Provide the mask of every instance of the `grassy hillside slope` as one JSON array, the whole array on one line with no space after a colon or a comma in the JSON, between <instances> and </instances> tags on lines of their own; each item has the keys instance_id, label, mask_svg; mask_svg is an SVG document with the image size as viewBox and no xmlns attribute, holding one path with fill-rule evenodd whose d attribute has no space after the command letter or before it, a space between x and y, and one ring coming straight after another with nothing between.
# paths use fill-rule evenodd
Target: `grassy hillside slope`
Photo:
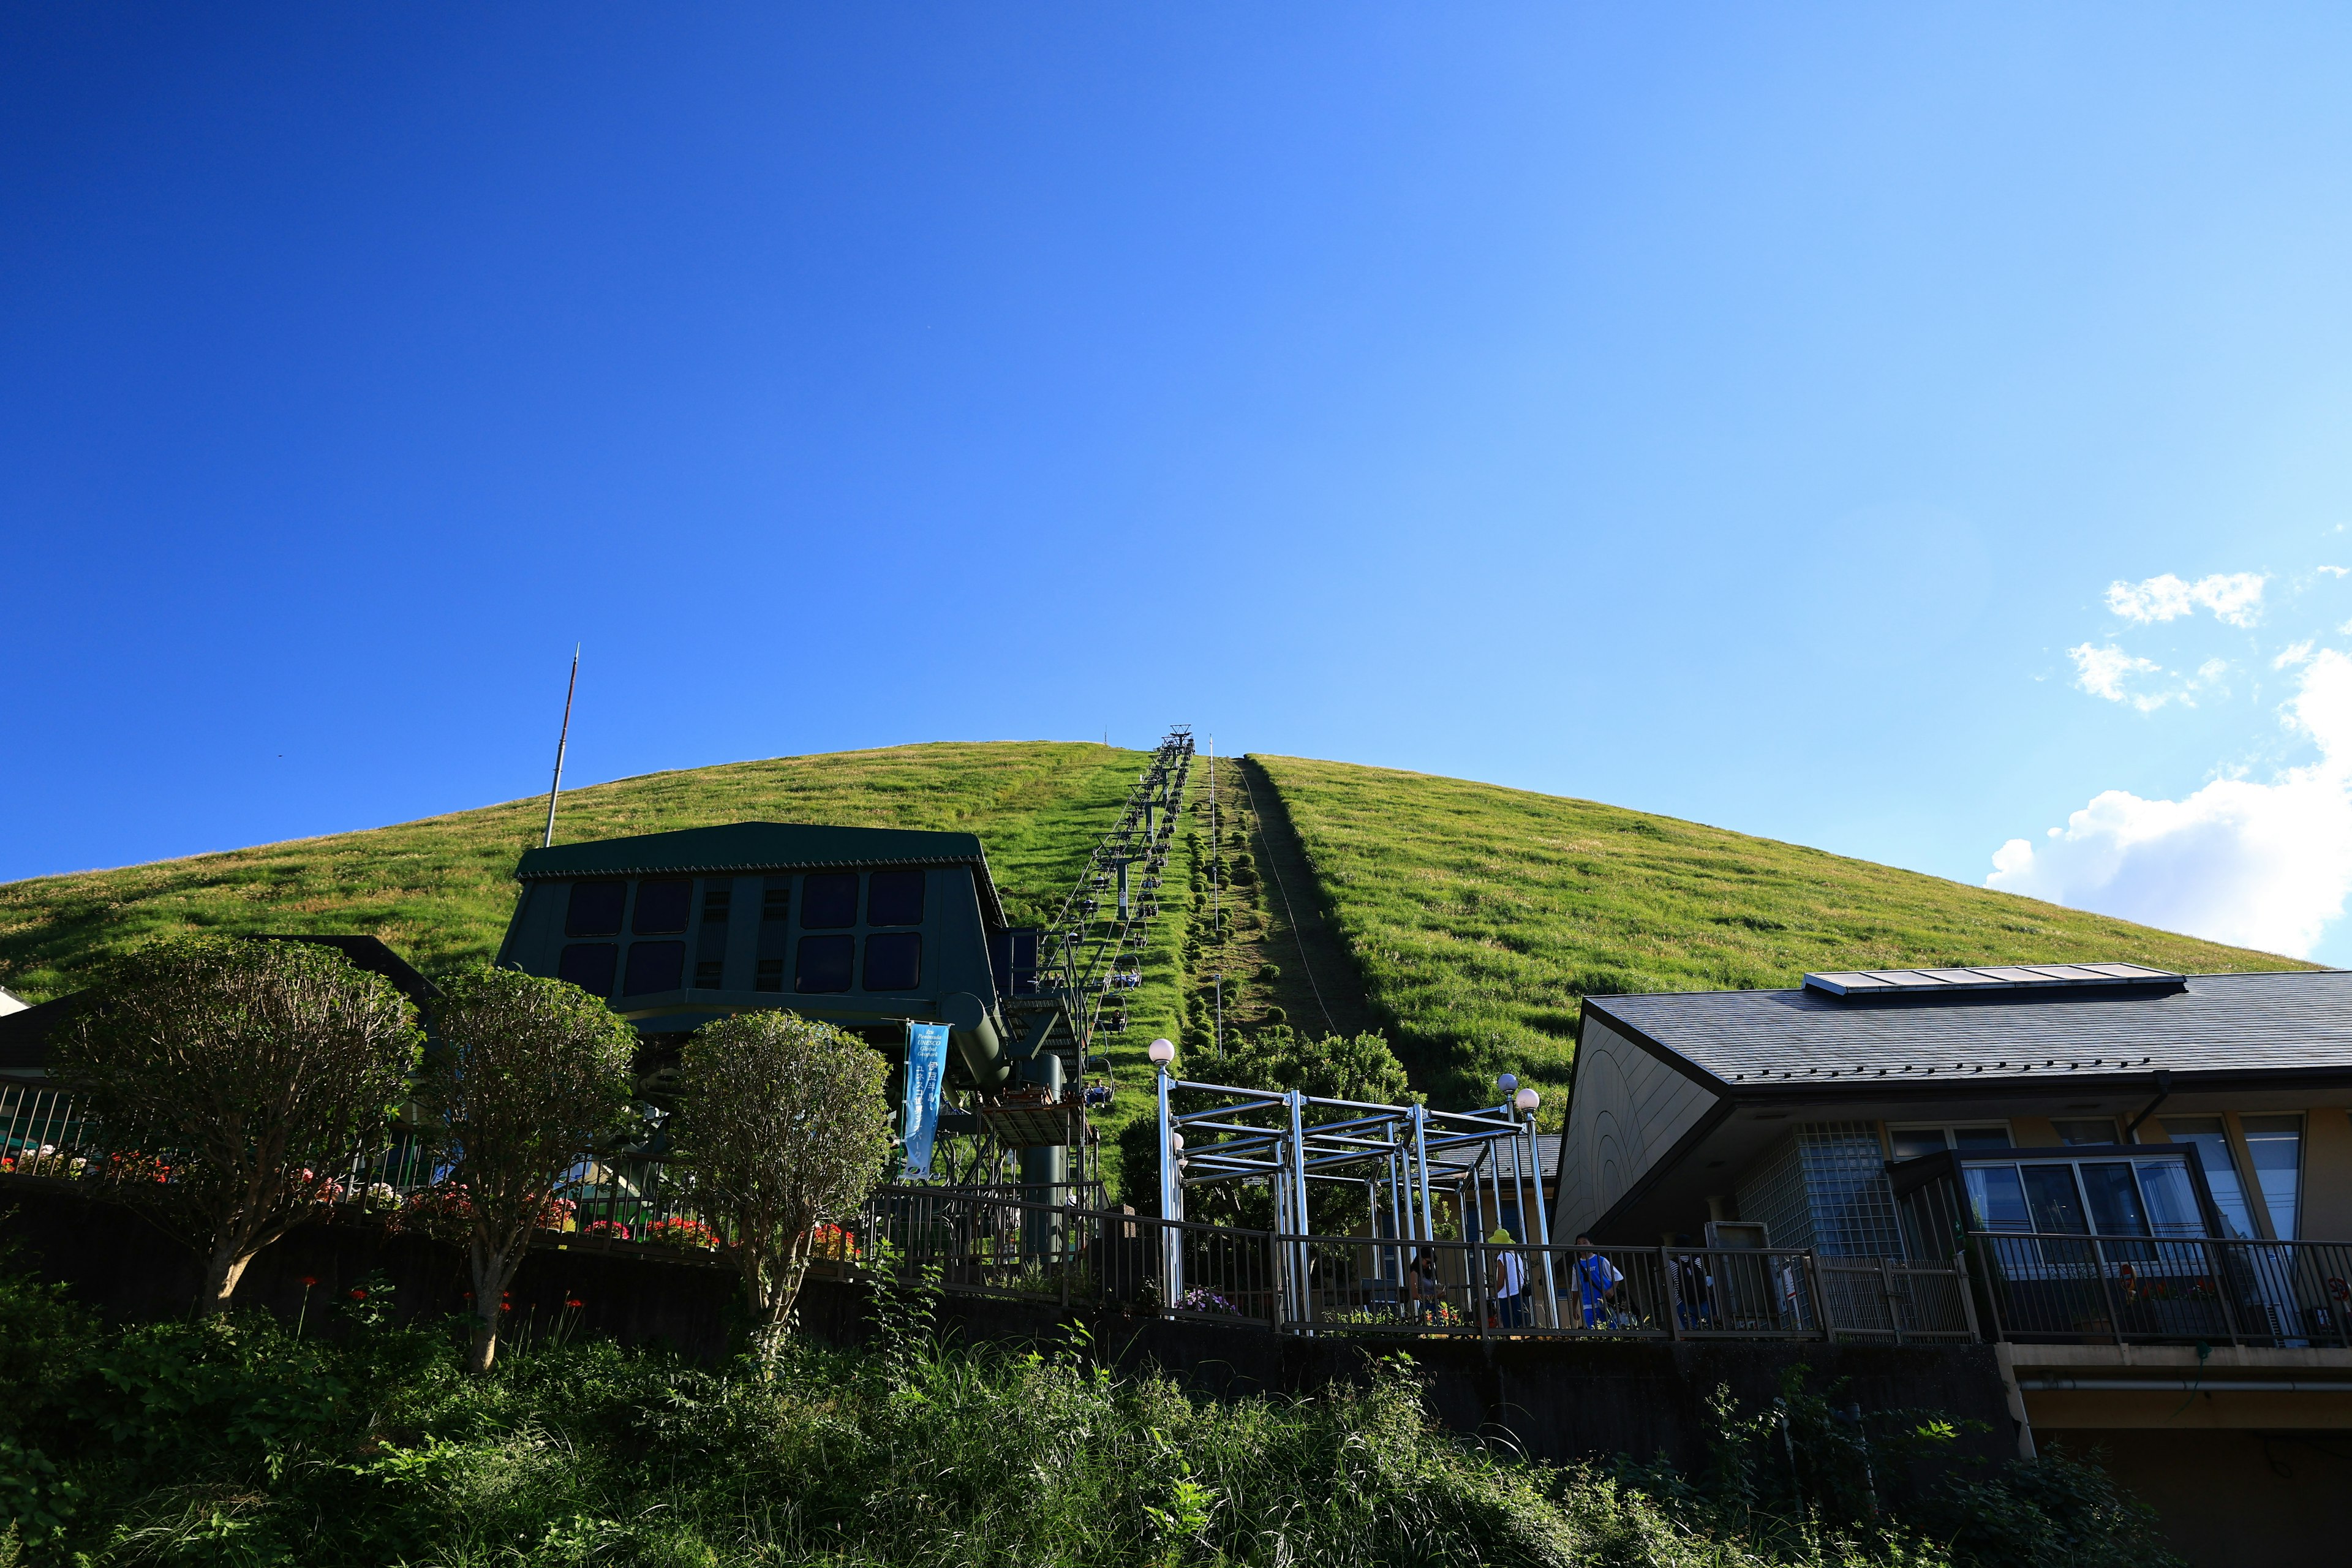
<instances>
[{"instance_id":1,"label":"grassy hillside slope","mask_svg":"<svg viewBox=\"0 0 2352 1568\"><path fill-rule=\"evenodd\" d=\"M492 955L514 906L513 866L521 850L539 844L545 809L543 795L380 828L162 862L0 884L0 983L37 1001L71 990L97 956L158 936L185 931L354 931L376 935L431 973ZM982 835L993 872L1016 918L1043 903L1049 911L1081 870L1091 844L1108 827L1147 755L1088 742L935 743L761 761L645 775L566 792L558 822L558 843L751 819L972 831Z\"/></svg>"},{"instance_id":2,"label":"grassy hillside slope","mask_svg":"<svg viewBox=\"0 0 2352 1568\"><path fill-rule=\"evenodd\" d=\"M1796 846L1612 806L1437 776L1285 757L1255 757L1303 843L1330 914L1354 955L1370 1003L1389 1023L1415 1079L1443 1104L1463 1102L1507 1068L1554 1088L1566 1082L1578 997L1587 994L1794 985L1809 969L2118 959L2202 972L2305 967L2293 961Z\"/></svg>"}]
</instances>

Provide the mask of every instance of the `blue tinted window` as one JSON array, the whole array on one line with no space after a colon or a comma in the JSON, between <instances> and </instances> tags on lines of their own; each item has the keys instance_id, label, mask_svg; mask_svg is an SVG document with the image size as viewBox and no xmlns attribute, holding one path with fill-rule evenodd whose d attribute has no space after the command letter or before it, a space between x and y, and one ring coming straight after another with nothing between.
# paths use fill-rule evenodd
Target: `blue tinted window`
<instances>
[{"instance_id":1,"label":"blue tinted window","mask_svg":"<svg viewBox=\"0 0 2352 1568\"><path fill-rule=\"evenodd\" d=\"M857 879L856 873L813 874L803 879L801 924L805 929L842 929L856 924Z\"/></svg>"},{"instance_id":2,"label":"blue tinted window","mask_svg":"<svg viewBox=\"0 0 2352 1568\"><path fill-rule=\"evenodd\" d=\"M761 959L757 961L754 989L760 992L780 993L782 989L783 961L780 958L772 959Z\"/></svg>"},{"instance_id":3,"label":"blue tinted window","mask_svg":"<svg viewBox=\"0 0 2352 1568\"><path fill-rule=\"evenodd\" d=\"M559 961L558 978L579 986L592 994L600 997L608 997L612 992L617 960L617 945L610 942L597 943L572 943L563 949Z\"/></svg>"},{"instance_id":4,"label":"blue tinted window","mask_svg":"<svg viewBox=\"0 0 2352 1568\"><path fill-rule=\"evenodd\" d=\"M851 987L855 944L854 937L845 936L810 936L800 939L795 989L799 994L829 994L845 992Z\"/></svg>"},{"instance_id":5,"label":"blue tinted window","mask_svg":"<svg viewBox=\"0 0 2352 1568\"><path fill-rule=\"evenodd\" d=\"M571 884L565 934L571 937L617 935L620 931L628 884L619 881L581 881Z\"/></svg>"},{"instance_id":6,"label":"blue tinted window","mask_svg":"<svg viewBox=\"0 0 2352 1568\"><path fill-rule=\"evenodd\" d=\"M907 926L921 924L924 914L925 872L914 871L875 872L870 876L867 892L867 924L871 926Z\"/></svg>"},{"instance_id":7,"label":"blue tinted window","mask_svg":"<svg viewBox=\"0 0 2352 1568\"><path fill-rule=\"evenodd\" d=\"M682 942L639 942L632 944L628 954L623 994L631 995L677 990L683 988L685 945Z\"/></svg>"},{"instance_id":8,"label":"blue tinted window","mask_svg":"<svg viewBox=\"0 0 2352 1568\"><path fill-rule=\"evenodd\" d=\"M919 983L921 962L921 936L919 932L894 932L871 935L866 940L864 990L887 992L913 990Z\"/></svg>"},{"instance_id":9,"label":"blue tinted window","mask_svg":"<svg viewBox=\"0 0 2352 1568\"><path fill-rule=\"evenodd\" d=\"M718 960L698 961L696 967L694 984L696 989L722 989L724 963Z\"/></svg>"},{"instance_id":10,"label":"blue tinted window","mask_svg":"<svg viewBox=\"0 0 2352 1568\"><path fill-rule=\"evenodd\" d=\"M679 932L686 931L691 903L692 881L686 879L646 880L640 883L631 927L635 934Z\"/></svg>"}]
</instances>

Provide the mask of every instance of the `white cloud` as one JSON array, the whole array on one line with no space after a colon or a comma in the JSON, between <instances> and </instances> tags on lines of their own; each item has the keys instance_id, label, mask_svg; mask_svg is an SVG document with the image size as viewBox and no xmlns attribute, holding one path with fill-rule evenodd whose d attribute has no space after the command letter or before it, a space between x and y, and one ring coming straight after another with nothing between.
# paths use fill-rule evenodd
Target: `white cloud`
<instances>
[{"instance_id":1,"label":"white cloud","mask_svg":"<svg viewBox=\"0 0 2352 1568\"><path fill-rule=\"evenodd\" d=\"M2352 574L2352 567L2323 564L2315 568L2317 572L2340 578Z\"/></svg>"},{"instance_id":2,"label":"white cloud","mask_svg":"<svg viewBox=\"0 0 2352 1568\"><path fill-rule=\"evenodd\" d=\"M2132 700L2146 711L2162 704L2166 697L2133 698L2124 689L2126 680L2135 674L2159 673L2161 667L2150 660L2129 654L2113 645L2098 647L2087 643L2067 649L2077 669L2077 683L2082 690L2112 701Z\"/></svg>"},{"instance_id":3,"label":"white cloud","mask_svg":"<svg viewBox=\"0 0 2352 1568\"><path fill-rule=\"evenodd\" d=\"M2202 605L2226 624L2249 628L2261 617L2263 590L2269 578L2265 574L2243 573L2209 575L2191 584L2168 572L2136 584L2114 581L2105 599L2112 613L2137 623L2166 622L2186 616Z\"/></svg>"},{"instance_id":4,"label":"white cloud","mask_svg":"<svg viewBox=\"0 0 2352 1568\"><path fill-rule=\"evenodd\" d=\"M2312 657L2315 642L2311 639L2305 639L2290 645L2273 659L2272 668L2282 669L2305 663Z\"/></svg>"},{"instance_id":5,"label":"white cloud","mask_svg":"<svg viewBox=\"0 0 2352 1568\"><path fill-rule=\"evenodd\" d=\"M2284 721L2317 746L2319 762L2284 771L2267 784L2240 778L2217 779L2180 801L2147 800L2117 789L2099 794L2042 845L2012 838L1997 850L1986 885L2220 941L2300 956L2309 954L2352 892L2352 658L2328 648L2303 664L2297 694L2286 706Z\"/></svg>"}]
</instances>

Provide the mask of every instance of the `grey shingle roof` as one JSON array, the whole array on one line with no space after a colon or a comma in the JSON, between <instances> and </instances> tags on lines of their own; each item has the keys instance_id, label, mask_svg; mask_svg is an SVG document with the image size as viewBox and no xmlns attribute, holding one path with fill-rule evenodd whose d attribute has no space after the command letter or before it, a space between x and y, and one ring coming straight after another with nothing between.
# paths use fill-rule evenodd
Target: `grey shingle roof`
<instances>
[{"instance_id":1,"label":"grey shingle roof","mask_svg":"<svg viewBox=\"0 0 2352 1568\"><path fill-rule=\"evenodd\" d=\"M1669 1049L1732 1089L1846 1083L1873 1085L2005 1079L2036 1081L2165 1069L2187 1074L2283 1069L2352 1071L2352 970L2190 976L2184 988L2159 994L2091 994L2028 991L1887 1000L1836 997L1802 990L1615 995L1587 998L1586 1007Z\"/></svg>"}]
</instances>

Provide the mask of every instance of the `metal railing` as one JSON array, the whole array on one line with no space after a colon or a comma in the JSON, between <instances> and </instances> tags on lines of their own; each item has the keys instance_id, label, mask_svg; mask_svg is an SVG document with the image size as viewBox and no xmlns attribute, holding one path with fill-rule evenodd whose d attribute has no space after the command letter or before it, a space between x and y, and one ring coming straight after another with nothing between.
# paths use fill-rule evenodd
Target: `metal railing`
<instances>
[{"instance_id":1,"label":"metal railing","mask_svg":"<svg viewBox=\"0 0 2352 1568\"><path fill-rule=\"evenodd\" d=\"M1973 1233L1969 1239L1994 1335L2012 1341L2066 1342L2192 1342L2271 1347L2329 1346L2352 1349L2352 1244L2071 1235L2055 1233Z\"/></svg>"},{"instance_id":2,"label":"metal railing","mask_svg":"<svg viewBox=\"0 0 2352 1568\"><path fill-rule=\"evenodd\" d=\"M1294 1332L1454 1337L1762 1338L1969 1342L1979 1337L1962 1265L1823 1258L1807 1250L1540 1247L1460 1241L1412 1244L1374 1236L1295 1236L932 1188L884 1188L874 1195L835 1262L841 1271L936 1281L942 1289L1244 1323Z\"/></svg>"}]
</instances>

